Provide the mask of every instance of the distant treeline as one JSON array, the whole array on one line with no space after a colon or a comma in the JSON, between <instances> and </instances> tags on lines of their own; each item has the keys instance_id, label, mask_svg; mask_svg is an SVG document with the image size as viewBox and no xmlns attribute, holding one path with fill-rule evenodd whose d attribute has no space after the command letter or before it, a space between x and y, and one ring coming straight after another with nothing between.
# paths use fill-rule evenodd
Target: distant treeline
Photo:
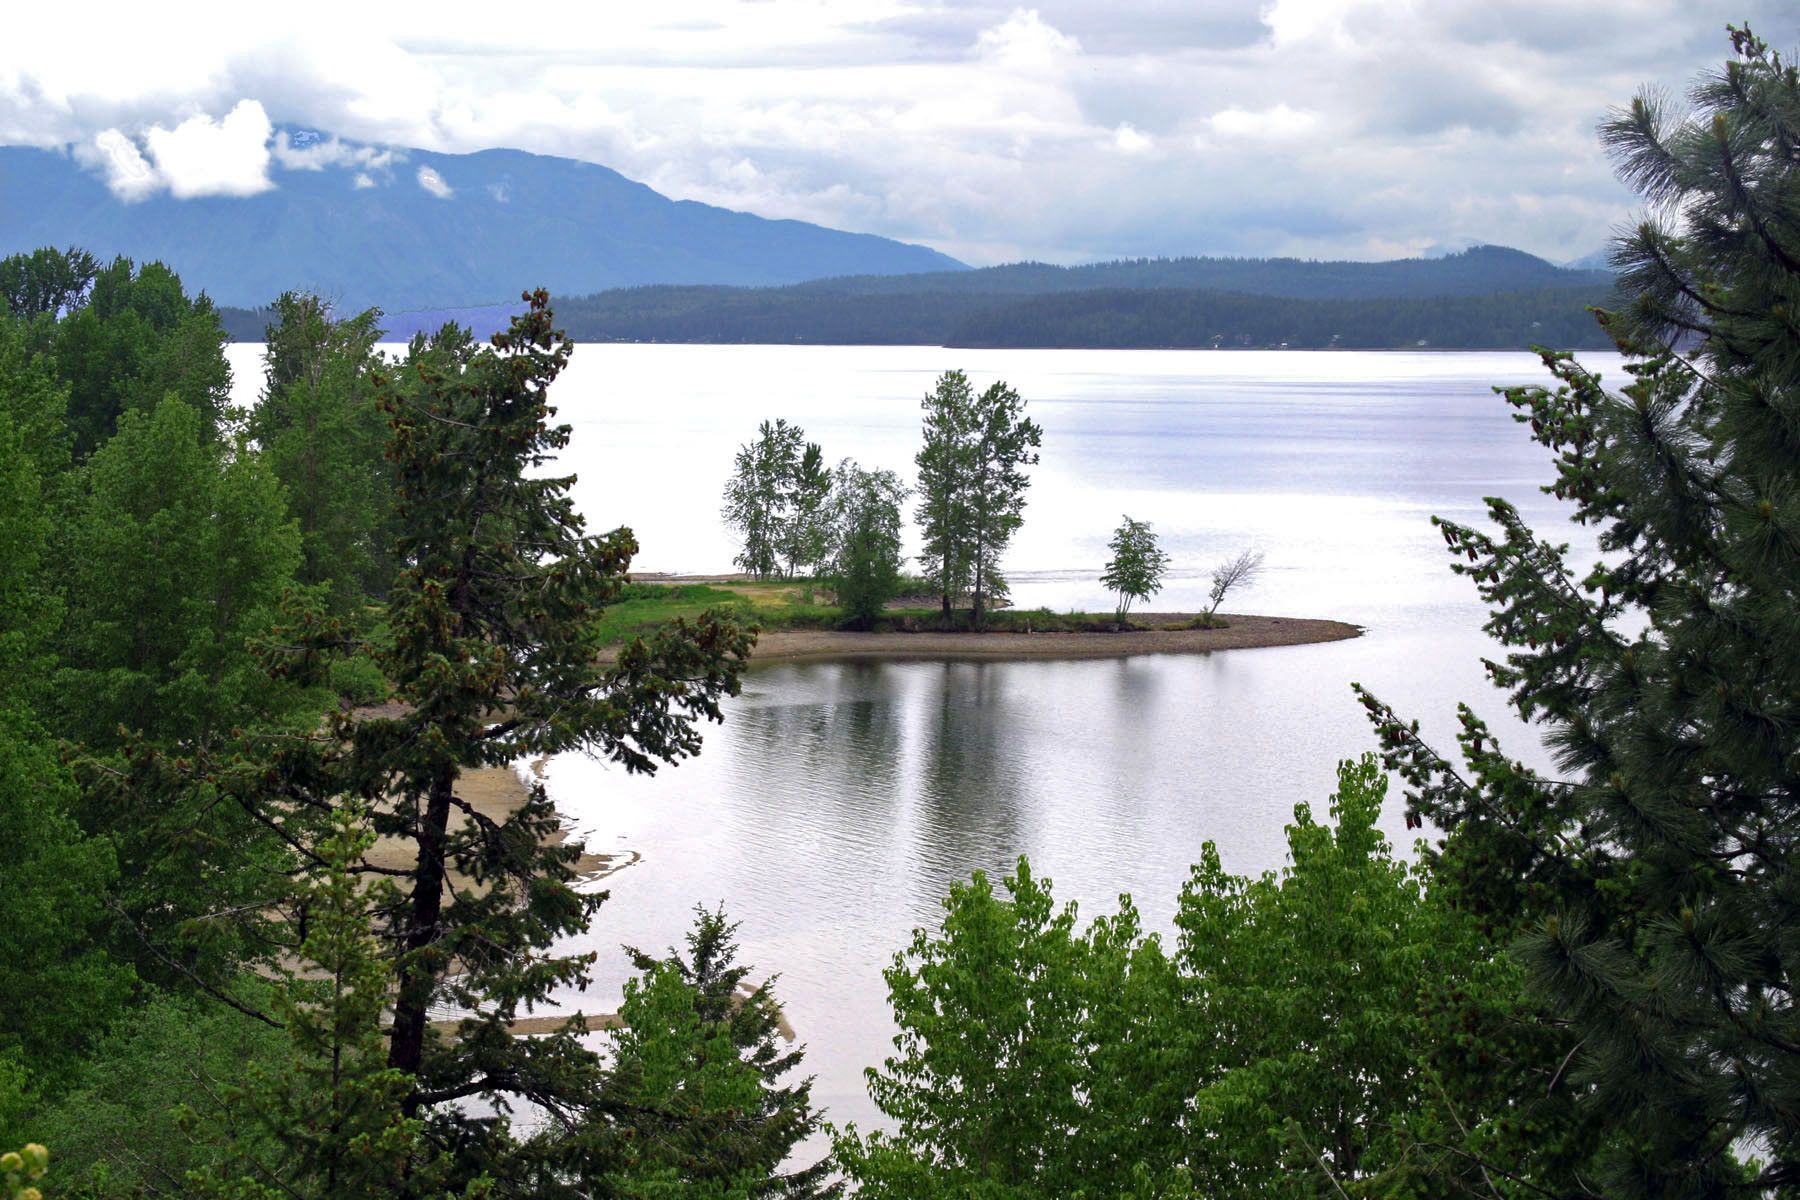
<instances>
[{"instance_id":1,"label":"distant treeline","mask_svg":"<svg viewBox=\"0 0 1800 1200\"><path fill-rule=\"evenodd\" d=\"M559 319L576 341L650 341L708 343L918 344L974 347L1393 348L1423 345L1442 348L1521 349L1537 343L1579 349L1610 345L1586 308L1607 301L1609 288L1591 286L1480 296L1409 299L1305 300L1200 290L1156 289L1087 291L1006 299L935 292L873 296L808 292L798 289L646 288L560 301Z\"/></svg>"},{"instance_id":2,"label":"distant treeline","mask_svg":"<svg viewBox=\"0 0 1800 1200\"><path fill-rule=\"evenodd\" d=\"M1268 259L1143 259L1068 268L1030 262L963 272L825 279L778 288L670 285L619 289L557 300L558 319L575 340L713 343L905 344L998 347L1200 347L1387 348L1410 347L1509 349L1543 343L1572 349L1610 345L1585 310L1610 295L1610 277L1602 272L1564 270L1525 253L1500 247L1479 247L1443 258L1366 263ZM384 321L392 341L448 320L472 326L478 338L504 323L507 315L482 309L398 314ZM261 340L267 313L225 308L221 319L234 340Z\"/></svg>"}]
</instances>

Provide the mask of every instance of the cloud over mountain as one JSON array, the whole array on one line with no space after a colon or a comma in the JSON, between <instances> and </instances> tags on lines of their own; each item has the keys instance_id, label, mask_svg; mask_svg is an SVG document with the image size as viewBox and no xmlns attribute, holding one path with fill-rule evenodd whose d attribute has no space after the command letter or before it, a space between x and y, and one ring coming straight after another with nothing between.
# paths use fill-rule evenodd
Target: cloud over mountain
<instances>
[{"instance_id":1,"label":"cloud over mountain","mask_svg":"<svg viewBox=\"0 0 1800 1200\"><path fill-rule=\"evenodd\" d=\"M256 142L267 123L329 129L362 146L408 145L449 153L508 146L610 165L672 196L922 241L975 261L1036 257L1062 261L1151 253L1275 253L1378 257L1461 240L1498 240L1562 258L1598 245L1631 208L1592 135L1596 119L1647 82L1679 88L1725 55L1724 23L1748 19L1779 43L1796 29L1794 0L1629 0L1586 8L1555 0L1044 0L1028 5L930 0L695 0L571 10L552 23L494 20L492 5L450 0L430 5L309 5L246 18L240 6L202 3L181 23L148 6L120 6L69 38L66 14L40 6L13 15L0 50L0 143L71 147L123 197L245 195L281 181L269 158L344 151ZM386 165L362 163L366 191Z\"/></svg>"}]
</instances>

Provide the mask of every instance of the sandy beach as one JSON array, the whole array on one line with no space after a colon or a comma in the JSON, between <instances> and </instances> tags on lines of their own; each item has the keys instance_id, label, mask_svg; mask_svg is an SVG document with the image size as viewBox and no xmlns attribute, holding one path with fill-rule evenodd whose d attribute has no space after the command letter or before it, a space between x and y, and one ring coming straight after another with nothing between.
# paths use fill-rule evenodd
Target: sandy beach
<instances>
[{"instance_id":1,"label":"sandy beach","mask_svg":"<svg viewBox=\"0 0 1800 1200\"><path fill-rule=\"evenodd\" d=\"M1331 620L1220 614L1228 627L1217 629L1181 629L1194 614L1152 613L1133 616L1134 625L1165 626L1116 632L868 633L816 630L775 630L762 632L752 653L753 662L891 659L960 659L989 660L1102 658L1146 654L1186 654L1306 644L1343 640L1362 635L1360 626Z\"/></svg>"}]
</instances>

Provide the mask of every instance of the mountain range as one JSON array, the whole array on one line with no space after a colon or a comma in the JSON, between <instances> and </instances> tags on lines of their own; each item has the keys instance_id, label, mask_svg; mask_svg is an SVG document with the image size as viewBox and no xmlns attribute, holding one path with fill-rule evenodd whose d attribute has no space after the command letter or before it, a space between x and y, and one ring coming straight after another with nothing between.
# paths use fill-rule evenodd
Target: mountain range
<instances>
[{"instance_id":1,"label":"mountain range","mask_svg":"<svg viewBox=\"0 0 1800 1200\"><path fill-rule=\"evenodd\" d=\"M0 255L46 246L78 245L100 255L162 260L221 305L262 306L290 288L316 291L349 310L378 305L391 312L510 302L528 285L568 294L645 284L777 285L826 276L957 271L963 264L929 248L792 220L773 220L691 201L676 201L595 163L504 149L447 155L416 149L353 147L311 132L283 130L266 189L254 195L176 198L164 191L128 203L71 153L28 147L0 147Z\"/></svg>"}]
</instances>

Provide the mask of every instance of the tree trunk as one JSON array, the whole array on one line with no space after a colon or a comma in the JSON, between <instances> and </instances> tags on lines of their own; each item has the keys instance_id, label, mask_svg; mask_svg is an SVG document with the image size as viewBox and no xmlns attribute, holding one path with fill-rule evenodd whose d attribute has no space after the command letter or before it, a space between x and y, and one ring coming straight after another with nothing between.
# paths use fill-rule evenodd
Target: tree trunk
<instances>
[{"instance_id":1,"label":"tree trunk","mask_svg":"<svg viewBox=\"0 0 1800 1200\"><path fill-rule=\"evenodd\" d=\"M438 937L446 875L446 838L456 773L454 767L445 766L433 781L417 832L417 863L413 876L413 889L408 903L407 929L397 982L393 1030L390 1042L389 1066L416 1077L420 1072L430 999L440 972L418 962L418 954ZM418 1104L411 1097L402 1105L406 1116L415 1116Z\"/></svg>"}]
</instances>

